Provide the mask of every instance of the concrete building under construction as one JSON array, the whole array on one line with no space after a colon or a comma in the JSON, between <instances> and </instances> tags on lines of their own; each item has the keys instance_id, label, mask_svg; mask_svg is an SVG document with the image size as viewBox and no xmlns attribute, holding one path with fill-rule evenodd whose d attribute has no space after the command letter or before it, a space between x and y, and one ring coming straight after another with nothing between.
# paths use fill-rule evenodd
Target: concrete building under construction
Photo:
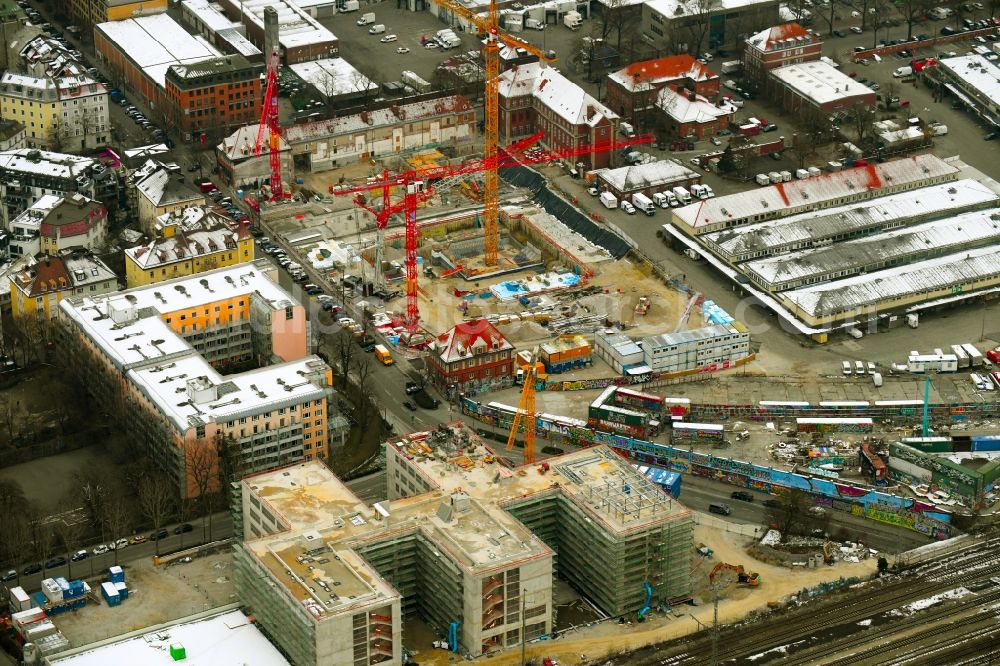
<instances>
[{"instance_id":1,"label":"concrete building under construction","mask_svg":"<svg viewBox=\"0 0 1000 666\"><path fill-rule=\"evenodd\" d=\"M403 621L414 613L447 638L450 649L474 656L510 647L552 632L554 623L553 580L557 572L610 616L642 610L651 594L651 603L682 598L691 594L692 515L607 447L596 447L559 456L540 466L510 467L462 424L453 424L386 443L388 500L368 507L320 462L310 462L245 478L240 485L241 503L236 510L236 528L244 534L236 549L236 584L241 600L250 605L261 623L297 664L367 664L400 663Z\"/></svg>"}]
</instances>

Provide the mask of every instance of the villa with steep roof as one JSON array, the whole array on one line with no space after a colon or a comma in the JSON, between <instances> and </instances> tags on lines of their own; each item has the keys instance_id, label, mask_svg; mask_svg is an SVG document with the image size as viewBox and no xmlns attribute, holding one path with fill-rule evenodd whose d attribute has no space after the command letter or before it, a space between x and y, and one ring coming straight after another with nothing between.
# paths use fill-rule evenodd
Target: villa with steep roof
<instances>
[{"instance_id":1,"label":"villa with steep roof","mask_svg":"<svg viewBox=\"0 0 1000 666\"><path fill-rule=\"evenodd\" d=\"M432 372L432 381L443 391L453 394L474 390L478 392L506 388L514 383L515 347L494 325L483 319L460 323L434 340L434 348L428 358Z\"/></svg>"},{"instance_id":2,"label":"villa with steep roof","mask_svg":"<svg viewBox=\"0 0 1000 666\"><path fill-rule=\"evenodd\" d=\"M676 92L687 89L715 103L720 91L719 76L706 65L699 62L690 54L682 54L633 63L607 76L607 104L623 118L634 124L643 125L643 115L654 110L659 91L668 87Z\"/></svg>"}]
</instances>

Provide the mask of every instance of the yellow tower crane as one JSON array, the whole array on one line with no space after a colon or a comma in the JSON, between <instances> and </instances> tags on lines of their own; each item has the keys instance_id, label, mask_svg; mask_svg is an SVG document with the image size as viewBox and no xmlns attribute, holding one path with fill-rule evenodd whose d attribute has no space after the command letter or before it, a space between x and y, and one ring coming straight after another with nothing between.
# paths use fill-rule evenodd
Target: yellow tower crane
<instances>
[{"instance_id":1,"label":"yellow tower crane","mask_svg":"<svg viewBox=\"0 0 1000 666\"><path fill-rule=\"evenodd\" d=\"M535 347L530 356L529 363L524 375L524 382L517 409L514 416L506 447L507 452L513 450L522 419L526 419L524 427L524 464L532 464L535 459L535 439L536 433L535 400L536 361L539 347Z\"/></svg>"},{"instance_id":2,"label":"yellow tower crane","mask_svg":"<svg viewBox=\"0 0 1000 666\"><path fill-rule=\"evenodd\" d=\"M499 107L498 95L500 67L499 46L501 35L498 24L498 13L496 0L490 0L489 11L485 17L453 0L438 0L437 5L468 21L487 36L485 50L485 95L484 122L485 130L484 153L485 172L484 195L485 265L496 266L498 262L499 228L499 177L498 173ZM502 39L506 46L522 49L548 62L554 61L537 48L503 32Z\"/></svg>"}]
</instances>

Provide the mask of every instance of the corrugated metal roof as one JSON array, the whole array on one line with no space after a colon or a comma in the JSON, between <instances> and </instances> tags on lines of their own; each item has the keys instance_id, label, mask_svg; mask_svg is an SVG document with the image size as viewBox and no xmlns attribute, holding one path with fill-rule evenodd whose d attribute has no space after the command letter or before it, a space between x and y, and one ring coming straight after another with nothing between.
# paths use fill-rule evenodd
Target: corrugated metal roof
<instances>
[{"instance_id":1,"label":"corrugated metal roof","mask_svg":"<svg viewBox=\"0 0 1000 666\"><path fill-rule=\"evenodd\" d=\"M904 260L908 257L924 255L929 251L942 252L955 251L988 243L1000 244L1000 210L994 209L967 213L951 218L942 219L819 248L784 254L743 264L743 270L756 274L771 284L830 274L839 271L853 271L882 262Z\"/></svg>"},{"instance_id":2,"label":"corrugated metal roof","mask_svg":"<svg viewBox=\"0 0 1000 666\"><path fill-rule=\"evenodd\" d=\"M772 69L769 74L803 97L817 104L826 104L837 101L870 96L874 98L874 91L827 63L820 61L810 61Z\"/></svg>"},{"instance_id":3,"label":"corrugated metal roof","mask_svg":"<svg viewBox=\"0 0 1000 666\"><path fill-rule=\"evenodd\" d=\"M612 187L619 191L629 192L649 187L653 188L697 178L699 174L671 160L663 160L644 164L627 166L614 169L603 169L598 171L596 175Z\"/></svg>"},{"instance_id":4,"label":"corrugated metal roof","mask_svg":"<svg viewBox=\"0 0 1000 666\"><path fill-rule=\"evenodd\" d=\"M808 207L815 208L826 202L841 198L854 198L861 194L891 186L900 186L958 173L958 168L931 154L921 154L862 168L851 168L803 180L789 182L710 199L674 210L673 217L675 221L695 230L711 225L747 223L755 216L766 214L776 215L783 210L797 212Z\"/></svg>"},{"instance_id":5,"label":"corrugated metal roof","mask_svg":"<svg viewBox=\"0 0 1000 666\"><path fill-rule=\"evenodd\" d=\"M995 245L951 254L946 256L804 288L783 292L782 297L814 317L827 316L897 300L914 294L935 292L949 287L979 283L981 287L1000 280L1000 253Z\"/></svg>"},{"instance_id":6,"label":"corrugated metal roof","mask_svg":"<svg viewBox=\"0 0 1000 666\"><path fill-rule=\"evenodd\" d=\"M763 252L771 253L800 244L853 234L870 227L878 227L894 221L944 213L948 211L996 202L1000 197L988 187L971 178L958 181L930 186L919 190L889 195L870 201L863 201L836 208L819 210L708 234L704 238L727 256L734 257Z\"/></svg>"}]
</instances>

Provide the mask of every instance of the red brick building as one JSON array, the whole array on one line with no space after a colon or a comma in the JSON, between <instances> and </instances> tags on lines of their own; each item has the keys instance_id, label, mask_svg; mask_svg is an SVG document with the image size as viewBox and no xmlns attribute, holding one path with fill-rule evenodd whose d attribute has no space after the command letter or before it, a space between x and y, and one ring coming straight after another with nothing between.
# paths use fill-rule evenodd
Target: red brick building
<instances>
[{"instance_id":1,"label":"red brick building","mask_svg":"<svg viewBox=\"0 0 1000 666\"><path fill-rule=\"evenodd\" d=\"M660 90L667 88L677 91L684 89L692 91L712 102L717 101L720 91L720 77L707 66L699 62L688 53L635 63L608 75L606 103L614 111L634 125L645 127L648 120L648 114L653 112Z\"/></svg>"},{"instance_id":2,"label":"red brick building","mask_svg":"<svg viewBox=\"0 0 1000 666\"><path fill-rule=\"evenodd\" d=\"M578 150L581 146L606 144L614 139L620 119L617 114L554 69L545 67L537 62L513 67L499 75L499 124L502 141L511 142L531 135L539 131L545 133L541 142L551 149ZM583 170L611 167L615 151L595 151L574 157Z\"/></svg>"},{"instance_id":3,"label":"red brick building","mask_svg":"<svg viewBox=\"0 0 1000 666\"><path fill-rule=\"evenodd\" d=\"M763 86L767 80L767 72L776 68L799 63L819 60L821 56L822 41L819 34L803 27L797 23L792 22L771 27L756 34L746 40L744 48L743 68L745 77Z\"/></svg>"},{"instance_id":4,"label":"red brick building","mask_svg":"<svg viewBox=\"0 0 1000 666\"><path fill-rule=\"evenodd\" d=\"M489 321L481 319L461 323L437 338L435 347L429 355L433 383L451 397L472 390L478 392L508 388L514 381L515 348Z\"/></svg>"},{"instance_id":5,"label":"red brick building","mask_svg":"<svg viewBox=\"0 0 1000 666\"><path fill-rule=\"evenodd\" d=\"M659 92L655 105L659 117L656 121L658 137L664 140L672 140L682 138L706 139L717 134L720 129L728 128L737 109L728 103L715 104L692 91L684 90L677 92L669 88L665 88Z\"/></svg>"},{"instance_id":6,"label":"red brick building","mask_svg":"<svg viewBox=\"0 0 1000 666\"><path fill-rule=\"evenodd\" d=\"M250 63L246 58L238 55L229 55L188 65L173 65L167 70L165 80L165 98L167 108L174 114L174 124L186 134L197 134L208 129L223 129L227 132L235 128L258 122L261 114L260 101L262 96L260 74L263 70L262 65Z\"/></svg>"}]
</instances>

